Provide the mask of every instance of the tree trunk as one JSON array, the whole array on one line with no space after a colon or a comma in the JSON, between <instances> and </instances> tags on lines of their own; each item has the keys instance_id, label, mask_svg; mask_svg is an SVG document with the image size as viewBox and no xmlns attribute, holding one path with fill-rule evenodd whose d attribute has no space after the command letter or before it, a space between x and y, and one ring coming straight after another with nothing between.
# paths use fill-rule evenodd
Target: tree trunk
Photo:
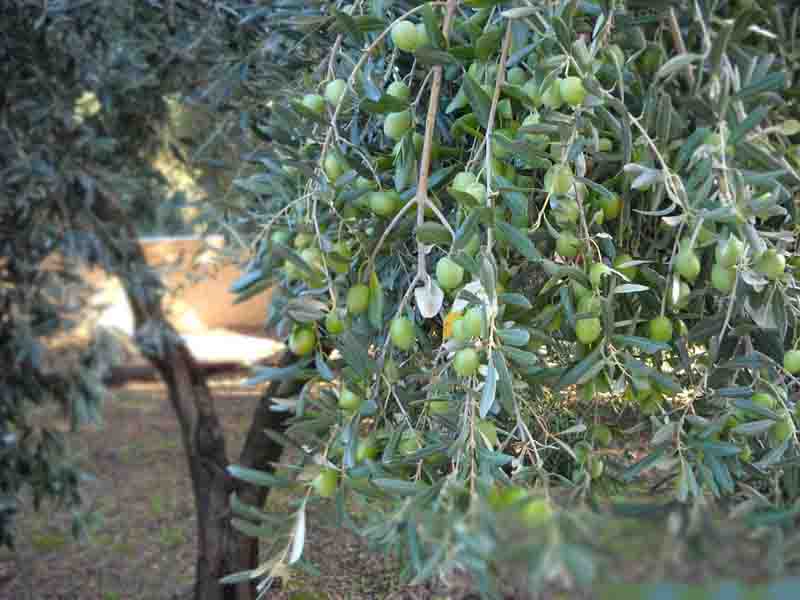
<instances>
[{"instance_id":1,"label":"tree trunk","mask_svg":"<svg viewBox=\"0 0 800 600\"><path fill-rule=\"evenodd\" d=\"M197 515L197 554L194 600L252 600L256 597L254 585L248 583L226 586L220 584L221 577L258 566L258 540L244 536L231 527L230 494L235 491L242 501L260 508L264 505L268 490L233 479L227 473L228 460L223 433L204 374L179 335L164 317L161 306L160 282L146 263L133 226L111 200L94 207L101 220L122 230L122 236L114 238L107 234L105 240L114 258L114 266L125 288L135 319L135 340L140 350L160 373L167 387L169 399L178 419L192 483ZM286 415L270 411L271 398L278 388L274 381L265 390L256 408L240 459L242 466L267 470L280 456L281 448L263 433L266 428L282 428ZM288 352L280 360L284 365L289 358Z\"/></svg>"}]
</instances>

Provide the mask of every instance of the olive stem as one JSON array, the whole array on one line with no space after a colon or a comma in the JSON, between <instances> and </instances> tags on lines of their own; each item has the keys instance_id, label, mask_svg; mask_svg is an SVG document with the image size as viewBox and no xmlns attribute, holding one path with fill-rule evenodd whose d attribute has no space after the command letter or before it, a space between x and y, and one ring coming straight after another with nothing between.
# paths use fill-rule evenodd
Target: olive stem
<instances>
[{"instance_id":1,"label":"olive stem","mask_svg":"<svg viewBox=\"0 0 800 600\"><path fill-rule=\"evenodd\" d=\"M669 24L674 43L680 54L686 54L687 50L680 30L680 26L678 22L676 13L674 8L669 8ZM689 63L686 67L686 78L690 88L694 88L695 84L695 79L692 67Z\"/></svg>"},{"instance_id":2,"label":"olive stem","mask_svg":"<svg viewBox=\"0 0 800 600\"><path fill-rule=\"evenodd\" d=\"M433 78L431 86L419 172L416 194L415 198L417 209L417 228L421 227L424 222L424 211L426 204L431 204L428 199L428 184L432 154L433 134L437 114L442 81L442 65L436 65L433 69ZM448 0L446 13L443 25L443 34L446 44L449 37L450 22L455 9L456 0ZM426 275L424 244L418 240L417 247L418 255L417 278L422 278Z\"/></svg>"},{"instance_id":3,"label":"olive stem","mask_svg":"<svg viewBox=\"0 0 800 600\"><path fill-rule=\"evenodd\" d=\"M507 22L506 30L502 46L500 59L498 66L492 102L488 118L485 141L485 167L486 189L486 199L487 207L491 210L493 207L493 201L491 185L492 181L491 146L491 136L493 132L495 119L501 91L501 87L505 79L505 66L512 37L511 20ZM493 244L493 235L492 228L488 228L487 235L487 251L491 252Z\"/></svg>"}]
</instances>

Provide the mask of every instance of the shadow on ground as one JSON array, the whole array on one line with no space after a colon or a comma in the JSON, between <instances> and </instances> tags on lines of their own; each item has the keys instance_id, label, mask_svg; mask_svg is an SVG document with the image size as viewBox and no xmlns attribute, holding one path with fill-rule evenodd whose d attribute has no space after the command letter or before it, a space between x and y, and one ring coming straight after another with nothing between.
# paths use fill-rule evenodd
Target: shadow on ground
<instances>
[{"instance_id":1,"label":"shadow on ground","mask_svg":"<svg viewBox=\"0 0 800 600\"><path fill-rule=\"evenodd\" d=\"M195 522L193 500L177 422L160 385L133 385L116 392L105 404L103 428L87 428L77 434L68 434L70 450L75 460L93 476L84 486L85 499L94 519L86 537L76 542L71 535L72 515L51 505L38 512L28 508L18 523L18 555L0 549L0 598L4 600L154 600L186 597L193 578ZM313 597L385 598L396 585L396 568L390 561L367 551L354 535L326 524L326 514L311 515L308 554L323 573L312 582L299 581L271 597L288 600L301 591L313 592ZM258 398L257 392L226 382L215 382L214 390L230 456L237 456ZM53 408L36 416L66 433L69 425ZM286 507L286 498L276 494L271 497L272 506Z\"/></svg>"}]
</instances>

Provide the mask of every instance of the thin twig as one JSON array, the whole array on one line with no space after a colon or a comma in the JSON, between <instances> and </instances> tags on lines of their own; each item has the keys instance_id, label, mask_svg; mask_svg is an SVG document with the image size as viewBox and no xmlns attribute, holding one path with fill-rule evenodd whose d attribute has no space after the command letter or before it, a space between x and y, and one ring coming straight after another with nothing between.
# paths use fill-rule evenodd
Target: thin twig
<instances>
[{"instance_id":1,"label":"thin twig","mask_svg":"<svg viewBox=\"0 0 800 600\"><path fill-rule=\"evenodd\" d=\"M509 48L511 43L512 33L511 25L512 21L508 20L502 47L500 61L498 66L494 92L488 120L485 141L485 162L486 196L487 207L491 210L493 207L493 202L491 186L492 177L491 160L491 137L502 85L505 79L505 65L507 61ZM488 228L487 235L487 251L491 252L493 244L493 235L492 228Z\"/></svg>"},{"instance_id":2,"label":"thin twig","mask_svg":"<svg viewBox=\"0 0 800 600\"><path fill-rule=\"evenodd\" d=\"M669 8L669 23L670 29L676 49L682 54L686 54L687 50L685 45L677 18L676 12L674 8ZM693 89L695 84L695 78L691 64L687 64L685 73L688 86Z\"/></svg>"},{"instance_id":3,"label":"thin twig","mask_svg":"<svg viewBox=\"0 0 800 600\"><path fill-rule=\"evenodd\" d=\"M431 204L428 198L428 184L432 152L433 139L442 81L442 65L436 65L433 69L433 77L426 120L424 138L418 178L416 198L417 210L417 227L421 227L424 222L424 209L427 204ZM418 262L417 277L425 280L426 274L424 244L418 240ZM446 43L449 36L449 28L452 15L455 9L455 0L448 0L446 13L443 25L443 34Z\"/></svg>"}]
</instances>

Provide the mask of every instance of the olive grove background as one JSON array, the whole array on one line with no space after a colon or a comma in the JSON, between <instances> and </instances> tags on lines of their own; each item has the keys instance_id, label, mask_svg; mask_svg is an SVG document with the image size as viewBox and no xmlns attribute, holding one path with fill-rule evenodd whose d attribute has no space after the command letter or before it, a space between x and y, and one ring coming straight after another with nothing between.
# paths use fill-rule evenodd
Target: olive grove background
<instances>
[{"instance_id":1,"label":"olive grove background","mask_svg":"<svg viewBox=\"0 0 800 600\"><path fill-rule=\"evenodd\" d=\"M605 529L613 516L649 515L669 521L681 536L711 535L717 519L734 528L743 547L768 542L771 574L792 572L797 562L797 372L796 202L800 191L797 95L799 11L781 2L495 2L206 2L42 4L18 0L0 8L0 239L2 390L0 536L12 545L13 517L21 490L77 506L79 475L67 460L58 434L30 425L31 407L48 401L62 404L77 427L102 415L102 347L86 350L70 368L53 369L46 349L53 338L68 335L81 308L64 302L79 264L99 265L122 278L136 318L136 344L160 371L180 425L200 520L195 598L250 598L305 568L308 507L333 502L339 522L404 561L408 581L461 573L481 595L530 594L545 588L574 591L603 577L619 531ZM288 343L278 365L257 369L249 383L264 386L239 458L228 456L211 392L191 355L162 316L160 283L143 263L139 234L217 231L253 254L234 290L243 297L275 290L265 328ZM192 176L207 194L191 201L169 195L164 163ZM272 486L292 495L290 516L270 514L265 493ZM282 444L303 449L274 473ZM268 556L258 556L258 536L266 537ZM286 395L277 413L269 400Z\"/></svg>"}]
</instances>

